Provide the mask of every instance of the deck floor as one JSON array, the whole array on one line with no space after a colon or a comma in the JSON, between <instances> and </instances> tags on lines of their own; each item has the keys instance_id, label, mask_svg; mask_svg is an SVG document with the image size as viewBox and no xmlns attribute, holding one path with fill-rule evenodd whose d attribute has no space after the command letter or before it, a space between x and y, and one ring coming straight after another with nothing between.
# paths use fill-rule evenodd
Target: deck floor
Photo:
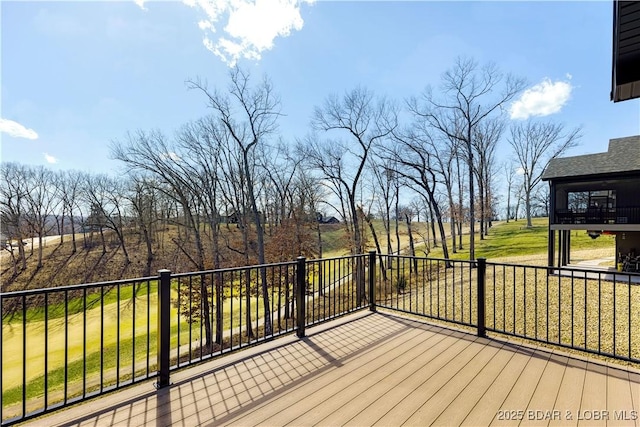
<instances>
[{"instance_id":1,"label":"deck floor","mask_svg":"<svg viewBox=\"0 0 640 427\"><path fill-rule=\"evenodd\" d=\"M466 333L391 314L361 312L336 321L308 329L304 339L289 336L210 362L172 374L172 386L157 392L149 381L32 421L32 425L80 425L84 426L119 425L186 425L258 425L262 426L305 425L405 425L416 426L439 425L640 425L640 371L633 369L505 341L485 339Z\"/></svg>"}]
</instances>

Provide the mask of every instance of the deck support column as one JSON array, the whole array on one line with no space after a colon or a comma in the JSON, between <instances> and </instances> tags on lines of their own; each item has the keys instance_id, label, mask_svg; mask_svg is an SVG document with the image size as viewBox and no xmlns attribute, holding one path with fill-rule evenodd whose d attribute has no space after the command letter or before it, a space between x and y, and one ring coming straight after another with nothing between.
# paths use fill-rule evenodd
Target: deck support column
<instances>
[{"instance_id":1,"label":"deck support column","mask_svg":"<svg viewBox=\"0 0 640 427\"><path fill-rule=\"evenodd\" d=\"M548 236L548 266L550 267L554 267L555 263L555 237L556 231L551 229L550 225L549 227Z\"/></svg>"},{"instance_id":2,"label":"deck support column","mask_svg":"<svg viewBox=\"0 0 640 427\"><path fill-rule=\"evenodd\" d=\"M369 256L368 277L369 281L368 285L369 301L369 311L376 312L375 289L376 262L376 251L369 251Z\"/></svg>"},{"instance_id":3,"label":"deck support column","mask_svg":"<svg viewBox=\"0 0 640 427\"><path fill-rule=\"evenodd\" d=\"M562 262L562 266L567 266L570 262L570 235L571 231L569 230L562 230L562 232L564 236L562 240L563 241Z\"/></svg>"},{"instance_id":4,"label":"deck support column","mask_svg":"<svg viewBox=\"0 0 640 427\"><path fill-rule=\"evenodd\" d=\"M477 261L477 336L482 337L486 337L485 314L485 310L486 268L486 258L478 258Z\"/></svg>"},{"instance_id":5,"label":"deck support column","mask_svg":"<svg viewBox=\"0 0 640 427\"><path fill-rule=\"evenodd\" d=\"M296 333L297 337L301 338L305 337L306 311L306 257L298 257L297 260L296 283L296 320L297 328ZM321 287L324 284L320 284Z\"/></svg>"},{"instance_id":6,"label":"deck support column","mask_svg":"<svg viewBox=\"0 0 640 427\"><path fill-rule=\"evenodd\" d=\"M159 275L158 294L158 311L157 315L158 329L157 334L158 340L157 351L158 373L158 380L155 387L159 389L170 385L170 329L171 271L165 269L157 271Z\"/></svg>"}]
</instances>

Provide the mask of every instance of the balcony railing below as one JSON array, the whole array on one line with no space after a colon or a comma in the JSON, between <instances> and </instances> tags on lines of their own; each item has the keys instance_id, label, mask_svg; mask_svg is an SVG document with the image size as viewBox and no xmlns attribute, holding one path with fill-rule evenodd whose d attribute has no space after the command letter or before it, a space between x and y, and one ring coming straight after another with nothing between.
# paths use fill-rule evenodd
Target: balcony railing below
<instances>
[{"instance_id":1,"label":"balcony railing below","mask_svg":"<svg viewBox=\"0 0 640 427\"><path fill-rule=\"evenodd\" d=\"M598 208L576 209L556 209L554 221L555 224L640 224L640 207L620 207L612 209Z\"/></svg>"}]
</instances>

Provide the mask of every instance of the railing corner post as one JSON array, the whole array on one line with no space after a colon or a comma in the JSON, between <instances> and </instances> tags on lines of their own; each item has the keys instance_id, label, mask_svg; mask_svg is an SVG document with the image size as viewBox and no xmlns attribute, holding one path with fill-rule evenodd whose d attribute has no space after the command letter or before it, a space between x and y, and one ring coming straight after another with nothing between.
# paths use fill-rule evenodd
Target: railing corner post
<instances>
[{"instance_id":1,"label":"railing corner post","mask_svg":"<svg viewBox=\"0 0 640 427\"><path fill-rule=\"evenodd\" d=\"M155 387L159 388L167 387L170 383L170 313L171 271L166 269L158 270L159 277L157 315L158 329L157 333L158 339L157 351L158 373L158 380Z\"/></svg>"},{"instance_id":2,"label":"railing corner post","mask_svg":"<svg viewBox=\"0 0 640 427\"><path fill-rule=\"evenodd\" d=\"M297 328L296 333L297 337L301 338L305 337L306 313L306 262L306 258L301 256L297 258L296 279L296 318Z\"/></svg>"},{"instance_id":3,"label":"railing corner post","mask_svg":"<svg viewBox=\"0 0 640 427\"><path fill-rule=\"evenodd\" d=\"M369 283L369 310L375 313L376 309L375 281L376 267L376 258L377 252L374 250L369 251L369 273L368 277Z\"/></svg>"},{"instance_id":4,"label":"railing corner post","mask_svg":"<svg viewBox=\"0 0 640 427\"><path fill-rule=\"evenodd\" d=\"M486 279L486 258L479 257L481 258L477 258L477 335L480 337L486 337L485 299Z\"/></svg>"}]
</instances>

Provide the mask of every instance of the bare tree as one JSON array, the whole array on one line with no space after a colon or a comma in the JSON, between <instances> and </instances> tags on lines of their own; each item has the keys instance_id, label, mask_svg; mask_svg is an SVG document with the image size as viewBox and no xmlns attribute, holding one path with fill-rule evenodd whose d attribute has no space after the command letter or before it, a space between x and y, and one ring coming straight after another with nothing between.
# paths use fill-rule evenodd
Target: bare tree
<instances>
[{"instance_id":1,"label":"bare tree","mask_svg":"<svg viewBox=\"0 0 640 427\"><path fill-rule=\"evenodd\" d=\"M437 138L432 137L433 130L429 122L423 116L413 113L413 119L409 133L410 137L417 141L416 143L423 145L424 149L433 154L429 160L432 169L437 175L441 183L445 187L448 203L449 218L453 253L457 253L456 242L456 225L461 224L462 220L459 207L456 203L455 198L454 184L455 174L455 165L459 158L459 148L460 144L457 139L444 136ZM460 197L462 197L462 192L459 185ZM434 239L434 245L437 243ZM436 234L434 231L434 238Z\"/></svg>"},{"instance_id":2,"label":"bare tree","mask_svg":"<svg viewBox=\"0 0 640 427\"><path fill-rule=\"evenodd\" d=\"M363 173L374 144L387 137L397 127L397 114L395 106L384 97L376 98L372 92L362 87L357 87L341 96L332 95L327 98L321 107L315 107L311 123L314 130L348 138L347 140L333 139L322 144L312 143L305 149L306 156L312 166L322 172L324 176L334 184L336 193L346 196L340 203L346 202L350 221L352 236L352 253L357 254L365 251L356 200L360 187ZM364 271L358 279L357 295L358 303L362 302L364 297L364 281L359 279L364 277Z\"/></svg>"},{"instance_id":3,"label":"bare tree","mask_svg":"<svg viewBox=\"0 0 640 427\"><path fill-rule=\"evenodd\" d=\"M41 166L28 169L27 180L27 184L28 191L25 196L27 211L26 220L32 231L38 238L37 263L37 269L42 267L43 248L44 244L43 239L51 229L50 217L52 216L60 200L57 195L53 172Z\"/></svg>"},{"instance_id":4,"label":"bare tree","mask_svg":"<svg viewBox=\"0 0 640 427\"><path fill-rule=\"evenodd\" d=\"M3 248L10 252L13 262L14 276L18 274L18 262L22 271L26 269L26 256L23 243L22 245L23 240L27 235L26 213L27 209L26 200L28 193L27 181L28 173L27 167L16 163L0 163L0 222L2 232L6 235L7 240L6 245L3 241ZM14 249L14 241L18 250L18 259L15 258Z\"/></svg>"},{"instance_id":5,"label":"bare tree","mask_svg":"<svg viewBox=\"0 0 640 427\"><path fill-rule=\"evenodd\" d=\"M581 127L565 132L564 125L551 122L540 122L528 120L529 121L511 126L508 141L514 151L515 157L523 177L523 193L528 227L532 227L531 218L532 208L531 199L534 191L540 182L543 173L550 160L561 155L569 149L576 146L580 137Z\"/></svg>"},{"instance_id":6,"label":"bare tree","mask_svg":"<svg viewBox=\"0 0 640 427\"><path fill-rule=\"evenodd\" d=\"M387 245L386 251L389 254L393 253L391 242L391 207L395 203L394 199L395 195L393 182L398 178L394 172L395 167L392 161L383 159L377 156L372 167L373 176L376 183L376 187L381 191L381 196L378 201L386 235Z\"/></svg>"},{"instance_id":7,"label":"bare tree","mask_svg":"<svg viewBox=\"0 0 640 427\"><path fill-rule=\"evenodd\" d=\"M75 214L78 210L78 205L81 193L81 179L82 175L77 171L65 171L58 174L56 179L58 193L61 200L61 212L62 216L61 235L60 244L64 242L64 235L65 231L64 222L65 217L67 217L71 228L72 248L72 253L77 253L76 230L76 218Z\"/></svg>"},{"instance_id":8,"label":"bare tree","mask_svg":"<svg viewBox=\"0 0 640 427\"><path fill-rule=\"evenodd\" d=\"M174 202L176 206L175 217L181 214L182 220L173 220L178 226L179 234L178 238L173 240L182 254L186 256L198 271L205 270L205 250L200 219L198 211L198 199L203 196L194 185L194 180L189 173L191 170L178 152L178 147L168 141L164 135L157 131L147 132L139 131L134 134L128 134L125 141L114 141L110 150L113 158L123 161L131 171L137 171L155 178L156 185L155 189ZM201 300L204 304L202 316L205 328L205 343L210 346L213 336L209 311L209 298L206 286L201 286ZM195 244L195 250L191 250L191 243ZM180 235L180 229L184 229L184 234Z\"/></svg>"},{"instance_id":9,"label":"bare tree","mask_svg":"<svg viewBox=\"0 0 640 427\"><path fill-rule=\"evenodd\" d=\"M480 234L482 240L488 232L488 227L493 211L491 207L491 180L495 163L496 150L505 127L504 121L498 117L491 117L480 123L474 130L474 136L472 143L477 159L474 163L474 170L478 184L480 215Z\"/></svg>"},{"instance_id":10,"label":"bare tree","mask_svg":"<svg viewBox=\"0 0 640 427\"><path fill-rule=\"evenodd\" d=\"M103 228L105 228L114 232L118 240L127 264L131 262L128 251L125 238L125 230L126 226L125 215L125 189L123 180L115 178L103 174L89 175L85 175L84 189L85 187L84 196L92 208L92 215L89 221L91 225L100 227L103 240L103 252L105 252Z\"/></svg>"},{"instance_id":11,"label":"bare tree","mask_svg":"<svg viewBox=\"0 0 640 427\"><path fill-rule=\"evenodd\" d=\"M153 230L158 218L156 214L155 203L158 195L151 178L147 178L138 174L133 174L127 182L126 192L123 196L129 203L130 207L130 211L145 244L147 254L145 268L143 275L147 276L151 274L151 267L154 259L153 244Z\"/></svg>"},{"instance_id":12,"label":"bare tree","mask_svg":"<svg viewBox=\"0 0 640 427\"><path fill-rule=\"evenodd\" d=\"M353 234L353 253L363 253L364 249L358 219L356 200L361 182L361 178L373 145L390 134L397 125L397 114L394 106L385 98L375 98L372 92L360 86L339 97L335 95L329 96L321 107L315 107L311 125L317 130L348 137L350 142L333 140L324 144L324 147L318 145L309 147L308 154L313 165L331 179L336 179L346 194ZM325 162L323 158L326 153L328 157Z\"/></svg>"},{"instance_id":13,"label":"bare tree","mask_svg":"<svg viewBox=\"0 0 640 427\"><path fill-rule=\"evenodd\" d=\"M294 178L293 195L298 198L300 206L306 207L310 219L314 225L313 227L316 233L316 256L321 259L323 255L323 245L321 229L321 207L327 197L327 189L322 183L320 178L314 176L310 170L300 167L297 172Z\"/></svg>"},{"instance_id":14,"label":"bare tree","mask_svg":"<svg viewBox=\"0 0 640 427\"><path fill-rule=\"evenodd\" d=\"M409 130L404 136L399 133L395 133L395 147L386 150L386 155L394 158L397 166L396 173L413 185L413 189L424 198L433 213L433 218L437 224L442 245L444 258L449 259L449 254L441 207L438 202L437 187L437 174L434 165L434 154L432 150L432 142L429 134L417 134Z\"/></svg>"},{"instance_id":15,"label":"bare tree","mask_svg":"<svg viewBox=\"0 0 640 427\"><path fill-rule=\"evenodd\" d=\"M524 88L524 81L502 73L491 63L480 68L473 59L457 58L453 67L442 76L443 99L439 100L432 92L431 88L426 89L420 100L413 98L408 101L409 108L414 114L424 117L432 127L445 136L459 141L464 149L468 167L470 238L470 260L475 259L475 199L473 166L474 161L473 137L475 128L483 121L492 115L498 114L503 106L513 99Z\"/></svg>"},{"instance_id":16,"label":"bare tree","mask_svg":"<svg viewBox=\"0 0 640 427\"><path fill-rule=\"evenodd\" d=\"M272 84L266 77L255 87L251 87L250 74L235 66L230 72L230 81L227 94L215 89L211 91L207 88L207 84L198 79L187 82L189 88L199 90L207 97L209 106L214 111L214 115L228 133L230 141L236 144L241 153L240 169L244 175L249 205L257 235L257 243L258 261L261 265L265 263L264 226L261 213L258 207L256 190L256 179L254 169L256 162L255 152L258 144L264 144L268 138L277 131L277 120L280 115L280 98L275 94ZM264 304L265 334L269 336L272 332L269 298L267 283L266 271L263 267L260 271L263 303Z\"/></svg>"},{"instance_id":17,"label":"bare tree","mask_svg":"<svg viewBox=\"0 0 640 427\"><path fill-rule=\"evenodd\" d=\"M550 201L549 192L549 186L545 185L539 185L536 189L534 193L531 197L532 211L532 216L542 216L547 217L550 215L549 208Z\"/></svg>"}]
</instances>

